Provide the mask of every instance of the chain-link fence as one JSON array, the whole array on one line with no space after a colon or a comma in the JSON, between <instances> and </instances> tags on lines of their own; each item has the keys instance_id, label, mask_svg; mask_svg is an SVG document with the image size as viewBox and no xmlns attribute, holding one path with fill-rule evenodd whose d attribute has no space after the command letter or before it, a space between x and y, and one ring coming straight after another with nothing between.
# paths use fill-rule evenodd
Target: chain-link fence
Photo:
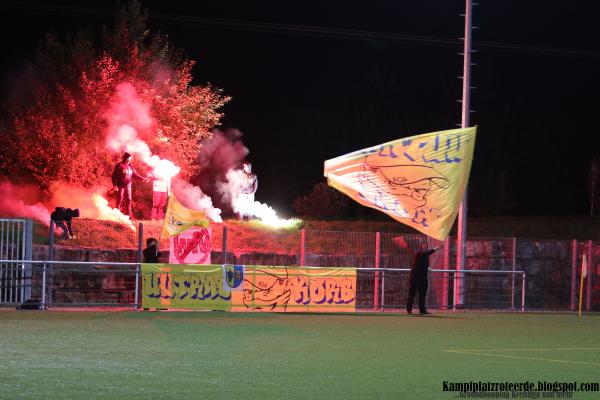
<instances>
[{"instance_id":1,"label":"chain-link fence","mask_svg":"<svg viewBox=\"0 0 600 400\"><path fill-rule=\"evenodd\" d=\"M413 264L412 253L424 242L428 242L429 248L443 246L430 257L431 269L443 271L443 279L432 275L433 282L440 279L443 284L432 284L428 300L439 308L464 307L482 302L473 300L473 296L481 297L480 293L488 293L497 282L473 280L467 275L452 275L456 268L456 240L452 236L442 243L418 234L405 234L287 229L268 229L255 222L229 222L211 225L211 264L223 264L337 267L358 267L359 303L369 307L401 307L406 284L393 269L408 269ZM582 302L584 310L600 310L600 243L589 241L545 240L514 238L467 238L465 271L502 271L507 273L503 287L511 287L511 308L518 299L514 294L520 286L513 271L524 271L526 275L526 309L575 310L579 302L579 287L583 257L585 254L589 273L583 285ZM169 259L169 239L161 236L162 221L144 221L133 226L96 220L76 219L72 223L74 238L65 238L59 229L51 230L43 224L33 224L31 260L47 260L108 263L136 263L141 261L141 252L148 237L160 239L160 261L167 263ZM504 300L484 300L483 304L506 304ZM8 280L8 271L0 272L0 279ZM506 293L500 297L506 299Z\"/></svg>"}]
</instances>

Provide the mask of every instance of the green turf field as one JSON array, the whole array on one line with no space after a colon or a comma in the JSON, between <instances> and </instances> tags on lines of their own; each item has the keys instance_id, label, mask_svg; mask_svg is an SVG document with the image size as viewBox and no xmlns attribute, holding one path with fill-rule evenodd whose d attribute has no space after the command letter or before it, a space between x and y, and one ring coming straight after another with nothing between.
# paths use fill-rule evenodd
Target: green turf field
<instances>
[{"instance_id":1,"label":"green turf field","mask_svg":"<svg viewBox=\"0 0 600 400\"><path fill-rule=\"evenodd\" d=\"M425 317L394 314L322 315L283 314L242 314L218 312L81 312L0 310L0 398L139 399L362 399L449 399L458 397L458 393L442 392L443 381L551 381L600 382L600 315L587 315L580 321L575 314L447 313ZM600 398L600 392L588 393L577 392L570 398L581 399Z\"/></svg>"}]
</instances>

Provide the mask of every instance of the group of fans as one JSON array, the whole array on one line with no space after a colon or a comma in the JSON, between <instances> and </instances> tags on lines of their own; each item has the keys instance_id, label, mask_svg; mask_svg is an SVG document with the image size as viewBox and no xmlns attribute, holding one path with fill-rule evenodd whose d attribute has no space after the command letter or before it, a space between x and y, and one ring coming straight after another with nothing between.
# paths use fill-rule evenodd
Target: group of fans
<instances>
[{"instance_id":1,"label":"group of fans","mask_svg":"<svg viewBox=\"0 0 600 400\"><path fill-rule=\"evenodd\" d=\"M115 165L111 178L114 193L116 197L115 208L122 212L123 214L131 217L132 213L132 182L134 177L148 183L152 179L153 194L152 199L151 220L158 220L163 219L164 217L169 195L171 194L171 178L157 175L143 176L138 173L131 164L132 159L132 155L128 152L124 153L120 162ZM62 238L67 239L73 237L71 222L73 218L79 217L79 210L61 207L57 207L51 215L51 217L57 228L62 229ZM252 202L258 185L256 175L251 172L251 164L246 162L242 166L246 182L242 190L241 196ZM245 215L238 216L245 219Z\"/></svg>"}]
</instances>

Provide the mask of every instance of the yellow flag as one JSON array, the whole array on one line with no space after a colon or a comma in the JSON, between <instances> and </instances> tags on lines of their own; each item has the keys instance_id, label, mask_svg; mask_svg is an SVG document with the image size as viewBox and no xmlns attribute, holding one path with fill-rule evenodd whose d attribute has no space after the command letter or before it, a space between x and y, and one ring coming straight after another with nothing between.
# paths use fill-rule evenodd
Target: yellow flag
<instances>
[{"instance_id":1,"label":"yellow flag","mask_svg":"<svg viewBox=\"0 0 600 400\"><path fill-rule=\"evenodd\" d=\"M361 150L333 159L325 161L324 173L328 180L328 184L352 198L360 204L382 211L398 221L408 225L438 240L445 240L454 222L465 191L472 162L476 133L476 127L428 133L405 138Z\"/></svg>"},{"instance_id":2,"label":"yellow flag","mask_svg":"<svg viewBox=\"0 0 600 400\"><path fill-rule=\"evenodd\" d=\"M205 228L209 226L209 221L206 215L203 211L195 210L187 208L178 201L174 195L170 195L163 225L161 236L163 237L176 235L184 231L193 226L197 226Z\"/></svg>"}]
</instances>

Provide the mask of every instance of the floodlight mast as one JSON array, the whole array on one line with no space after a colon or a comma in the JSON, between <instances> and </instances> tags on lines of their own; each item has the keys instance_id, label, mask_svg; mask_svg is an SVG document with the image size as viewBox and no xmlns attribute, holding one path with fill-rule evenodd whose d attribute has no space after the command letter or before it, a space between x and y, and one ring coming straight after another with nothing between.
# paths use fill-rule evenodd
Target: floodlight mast
<instances>
[{"instance_id":1,"label":"floodlight mast","mask_svg":"<svg viewBox=\"0 0 600 400\"><path fill-rule=\"evenodd\" d=\"M462 115L461 128L467 128L470 124L470 107L471 57L472 51L471 47L472 41L472 8L473 4L472 0L466 0L464 18L465 18L463 59L462 94ZM467 269L465 264L466 256L467 215L468 207L468 185L459 209L458 220L456 267L457 270ZM456 282L454 286L455 290L454 295L456 305L462 305L464 301L463 279L459 273L455 277Z\"/></svg>"}]
</instances>

